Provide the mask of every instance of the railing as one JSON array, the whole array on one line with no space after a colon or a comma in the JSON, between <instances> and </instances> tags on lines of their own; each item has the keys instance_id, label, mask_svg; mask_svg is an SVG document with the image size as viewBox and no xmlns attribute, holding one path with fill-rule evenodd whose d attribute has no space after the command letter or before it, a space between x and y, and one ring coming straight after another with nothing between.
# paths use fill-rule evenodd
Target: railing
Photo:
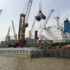
<instances>
[{"instance_id":1,"label":"railing","mask_svg":"<svg viewBox=\"0 0 70 70\"><path fill-rule=\"evenodd\" d=\"M32 51L22 48L0 48L0 55L5 55L16 56L17 55L18 57L18 55L27 57L30 56L31 52Z\"/></svg>"}]
</instances>

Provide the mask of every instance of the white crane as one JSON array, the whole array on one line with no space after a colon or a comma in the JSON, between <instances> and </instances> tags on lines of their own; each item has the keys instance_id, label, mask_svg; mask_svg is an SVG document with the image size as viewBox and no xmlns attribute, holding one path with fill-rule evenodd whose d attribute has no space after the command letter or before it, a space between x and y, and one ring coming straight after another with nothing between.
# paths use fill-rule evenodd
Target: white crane
<instances>
[{"instance_id":1,"label":"white crane","mask_svg":"<svg viewBox=\"0 0 70 70\"><path fill-rule=\"evenodd\" d=\"M53 8L50 13L49 14L49 15L46 20L43 28L41 28L41 30L39 34L40 39L41 39L41 35L43 31L44 30L42 29L47 30L46 28L46 24L47 24L51 16L54 11ZM49 33L50 33L50 32L49 31Z\"/></svg>"},{"instance_id":2,"label":"white crane","mask_svg":"<svg viewBox=\"0 0 70 70\"><path fill-rule=\"evenodd\" d=\"M27 7L26 14L25 23L29 22L28 21L29 16L31 8L33 1L34 0L29 0Z\"/></svg>"},{"instance_id":3,"label":"white crane","mask_svg":"<svg viewBox=\"0 0 70 70\"><path fill-rule=\"evenodd\" d=\"M36 17L35 15L35 18L31 27L31 30L29 32L29 38L33 37L32 36L32 34L35 24L36 20L39 21L42 19L44 19L45 21L46 17L42 12L41 0L39 6L39 11L37 15Z\"/></svg>"},{"instance_id":4,"label":"white crane","mask_svg":"<svg viewBox=\"0 0 70 70\"><path fill-rule=\"evenodd\" d=\"M16 42L17 40L17 35L15 29L13 20L11 21L12 23L13 32L15 39Z\"/></svg>"}]
</instances>

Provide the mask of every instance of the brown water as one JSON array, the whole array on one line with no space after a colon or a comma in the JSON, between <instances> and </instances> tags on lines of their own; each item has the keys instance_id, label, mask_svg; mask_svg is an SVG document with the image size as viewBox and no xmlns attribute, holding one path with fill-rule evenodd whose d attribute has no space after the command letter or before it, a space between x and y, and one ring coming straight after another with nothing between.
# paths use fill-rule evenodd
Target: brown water
<instances>
[{"instance_id":1,"label":"brown water","mask_svg":"<svg viewBox=\"0 0 70 70\"><path fill-rule=\"evenodd\" d=\"M29 58L17 57L1 56L0 57L0 70L70 70L70 59L58 58L47 57L45 58L32 58L34 59Z\"/></svg>"}]
</instances>

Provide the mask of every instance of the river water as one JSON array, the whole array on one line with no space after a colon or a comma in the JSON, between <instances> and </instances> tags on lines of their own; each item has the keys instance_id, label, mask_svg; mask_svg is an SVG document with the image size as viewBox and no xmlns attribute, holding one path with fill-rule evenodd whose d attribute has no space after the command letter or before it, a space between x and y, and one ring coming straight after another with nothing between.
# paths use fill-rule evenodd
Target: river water
<instances>
[{"instance_id":1,"label":"river water","mask_svg":"<svg viewBox=\"0 0 70 70\"><path fill-rule=\"evenodd\" d=\"M0 56L0 70L70 70L70 59L60 58L49 57L43 58L29 58L17 57L19 56L15 57L5 56Z\"/></svg>"}]
</instances>

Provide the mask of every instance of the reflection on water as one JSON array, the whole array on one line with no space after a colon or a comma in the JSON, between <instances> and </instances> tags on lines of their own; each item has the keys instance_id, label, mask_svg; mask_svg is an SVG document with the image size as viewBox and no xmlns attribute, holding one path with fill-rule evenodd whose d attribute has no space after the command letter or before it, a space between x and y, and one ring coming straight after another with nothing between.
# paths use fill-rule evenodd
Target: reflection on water
<instances>
[{"instance_id":1,"label":"reflection on water","mask_svg":"<svg viewBox=\"0 0 70 70\"><path fill-rule=\"evenodd\" d=\"M0 57L0 70L57 70L55 69L60 70L70 70L70 59L58 58L54 58L50 57L49 59L49 57L43 58L32 58L34 59L29 58L17 57L1 56Z\"/></svg>"}]
</instances>

